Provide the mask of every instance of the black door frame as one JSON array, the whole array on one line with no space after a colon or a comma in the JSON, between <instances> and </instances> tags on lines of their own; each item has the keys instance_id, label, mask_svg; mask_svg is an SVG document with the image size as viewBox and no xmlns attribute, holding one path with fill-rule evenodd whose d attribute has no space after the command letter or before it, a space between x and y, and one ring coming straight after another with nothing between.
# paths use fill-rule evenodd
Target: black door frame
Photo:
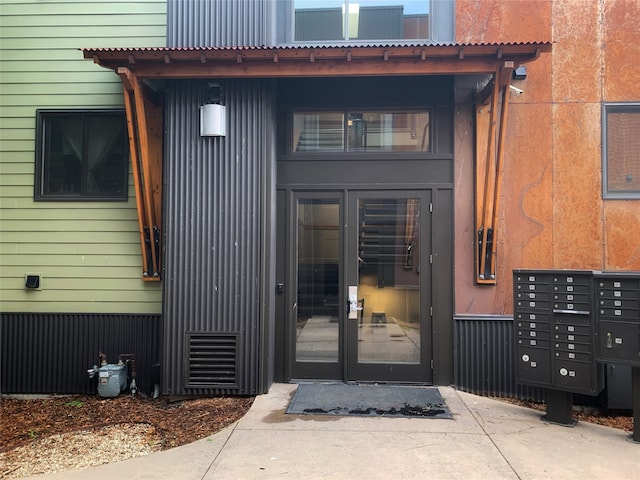
<instances>
[{"instance_id":1,"label":"black door frame","mask_svg":"<svg viewBox=\"0 0 640 480\"><path fill-rule=\"evenodd\" d=\"M276 314L282 324L277 333L281 336L282 343L278 342L283 350L283 364L285 380L312 380L356 382L363 381L432 384L433 331L430 313L432 305L432 270L429 262L433 229L430 210L433 192L428 188L400 188L396 185L373 189L362 186L351 188L291 188L278 194L278 241L280 258L276 277L285 281L275 285L280 299ZM420 261L421 278L420 297L421 335L420 364L403 365L395 364L358 364L354 359L357 354L357 334L347 319L347 286L357 275L357 254L353 253L357 246L357 222L347 220L357 208L357 198L404 198L408 196L421 199L421 223L422 239ZM337 363L305 362L296 361L296 329L298 284L296 253L297 247L297 209L298 199L336 199L340 206L340 220L339 287L340 296L339 303L345 307L339 309L339 357Z\"/></svg>"},{"instance_id":2,"label":"black door frame","mask_svg":"<svg viewBox=\"0 0 640 480\"><path fill-rule=\"evenodd\" d=\"M350 382L386 382L431 384L433 379L430 366L433 359L432 353L433 331L430 312L432 308L432 271L429 259L431 255L432 225L430 209L432 193L430 189L396 189L392 190L382 189L358 189L348 190L346 203L347 213L347 222L345 267L346 271L345 302L346 302L348 286L358 284L358 207L358 199L395 199L416 198L420 199L420 247L419 264L420 286L419 290L420 306L420 361L416 364L386 363L358 363L359 323L350 319L345 321L345 338L344 379Z\"/></svg>"}]
</instances>

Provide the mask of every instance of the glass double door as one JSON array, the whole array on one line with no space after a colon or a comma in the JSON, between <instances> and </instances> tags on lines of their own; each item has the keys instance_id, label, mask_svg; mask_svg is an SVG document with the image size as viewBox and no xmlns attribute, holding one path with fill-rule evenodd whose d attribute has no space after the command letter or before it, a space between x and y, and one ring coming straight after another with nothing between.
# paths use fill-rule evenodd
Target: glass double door
<instances>
[{"instance_id":1,"label":"glass double door","mask_svg":"<svg viewBox=\"0 0 640 480\"><path fill-rule=\"evenodd\" d=\"M288 323L291 379L431 383L430 252L431 222L429 210L430 190L415 191L357 191L292 193L288 256L295 295L291 295Z\"/></svg>"}]
</instances>

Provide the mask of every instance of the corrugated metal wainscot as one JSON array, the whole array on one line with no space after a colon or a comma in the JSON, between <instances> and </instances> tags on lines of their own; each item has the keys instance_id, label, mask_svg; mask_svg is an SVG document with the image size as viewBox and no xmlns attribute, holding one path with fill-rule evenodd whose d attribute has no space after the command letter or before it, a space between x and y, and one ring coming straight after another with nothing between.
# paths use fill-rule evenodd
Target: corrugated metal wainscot
<instances>
[{"instance_id":1,"label":"corrugated metal wainscot","mask_svg":"<svg viewBox=\"0 0 640 480\"><path fill-rule=\"evenodd\" d=\"M506 396L537 401L542 401L544 397L544 391L538 388L525 386L517 384L515 380L515 355L513 341L513 316L484 315L454 316L455 353L454 364L455 364L454 381L457 388L471 393L488 396Z\"/></svg>"},{"instance_id":2,"label":"corrugated metal wainscot","mask_svg":"<svg viewBox=\"0 0 640 480\"><path fill-rule=\"evenodd\" d=\"M3 313L0 317L0 392L4 394L12 393L31 394L51 394L96 393L96 379L90 381L87 370L99 362L98 353L104 353L109 363L117 363L119 354L134 354L136 362L136 381L140 394L151 395L159 376L157 371L160 358L161 317L157 315L127 314L101 314L53 313L49 314Z\"/></svg>"}]
</instances>

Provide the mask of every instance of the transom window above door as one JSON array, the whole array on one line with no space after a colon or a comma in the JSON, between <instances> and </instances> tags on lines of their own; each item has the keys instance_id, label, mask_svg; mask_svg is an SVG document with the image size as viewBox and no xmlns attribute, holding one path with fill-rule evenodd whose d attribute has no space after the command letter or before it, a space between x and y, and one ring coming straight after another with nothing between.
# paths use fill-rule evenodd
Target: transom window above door
<instances>
[{"instance_id":1,"label":"transom window above door","mask_svg":"<svg viewBox=\"0 0 640 480\"><path fill-rule=\"evenodd\" d=\"M295 34L295 41L361 41L384 40L426 40L431 38L431 0L294 0Z\"/></svg>"},{"instance_id":2,"label":"transom window above door","mask_svg":"<svg viewBox=\"0 0 640 480\"><path fill-rule=\"evenodd\" d=\"M293 112L292 153L348 152L427 152L431 151L430 132L430 115L428 110L410 112L404 111L359 111L347 112L325 111Z\"/></svg>"}]
</instances>

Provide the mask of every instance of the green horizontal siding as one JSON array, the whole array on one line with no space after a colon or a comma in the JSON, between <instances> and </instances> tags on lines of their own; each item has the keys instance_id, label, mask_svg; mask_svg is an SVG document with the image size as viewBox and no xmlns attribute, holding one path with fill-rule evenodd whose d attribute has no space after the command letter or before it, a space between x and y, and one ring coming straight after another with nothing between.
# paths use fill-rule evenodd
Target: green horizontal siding
<instances>
[{"instance_id":1,"label":"green horizontal siding","mask_svg":"<svg viewBox=\"0 0 640 480\"><path fill-rule=\"evenodd\" d=\"M78 24L82 24L86 27L91 26L99 26L104 27L105 21L105 15L87 14L62 15L58 14L42 15L41 13L37 15L4 15L1 22L0 27L4 28L47 27L56 27L67 26L74 27ZM145 18L147 22L147 26L159 26L164 27L165 19L165 14L146 14ZM134 15L118 15L118 22L123 25L139 27L139 18Z\"/></svg>"},{"instance_id":2,"label":"green horizontal siding","mask_svg":"<svg viewBox=\"0 0 640 480\"><path fill-rule=\"evenodd\" d=\"M89 250L86 245L77 243L53 243L48 245L46 249L47 254L56 255L67 255L90 254L93 252L99 252L103 255L139 255L140 251L139 243L137 238L132 238L130 243L125 243L113 244L105 242L92 244ZM24 255L35 255L42 254L43 248L41 243L35 242L30 242L26 240L20 243L6 244L0 242L0 254L13 255L17 254Z\"/></svg>"},{"instance_id":3,"label":"green horizontal siding","mask_svg":"<svg viewBox=\"0 0 640 480\"><path fill-rule=\"evenodd\" d=\"M90 60L83 59L78 51L78 59L74 61L68 61L47 59L27 61L15 60L4 60L0 61L0 65L3 76L10 72L57 72L61 71L70 72L87 72L87 64L91 64ZM100 72L106 73L113 77L118 78L116 75L94 64L94 68L100 68Z\"/></svg>"},{"instance_id":4,"label":"green horizontal siding","mask_svg":"<svg viewBox=\"0 0 640 480\"><path fill-rule=\"evenodd\" d=\"M0 116L0 138L6 138L2 135L5 135L4 130L27 129L35 129L35 121L31 118L20 118L5 116Z\"/></svg>"},{"instance_id":5,"label":"green horizontal siding","mask_svg":"<svg viewBox=\"0 0 640 480\"><path fill-rule=\"evenodd\" d=\"M13 279L13 284L16 292L24 290L24 284L23 280L25 274L35 272L42 273L43 277L50 278L59 278L80 279L85 281L94 282L95 288L100 288L100 279L130 279L132 280L141 278L141 270L139 266L116 266L107 268L97 269L92 266L86 266L26 267L7 266L5 271L3 271L2 279ZM45 286L42 290L55 291L55 283L53 282ZM145 288L145 283L138 279L139 290ZM3 302L9 299L8 295L7 298L3 298ZM122 288L121 291L125 291L128 289ZM3 309L3 311L12 311L7 309ZM21 294L19 298L24 298ZM114 301L119 301L115 297Z\"/></svg>"},{"instance_id":6,"label":"green horizontal siding","mask_svg":"<svg viewBox=\"0 0 640 480\"><path fill-rule=\"evenodd\" d=\"M114 208L110 205L111 208L81 208L81 207L59 211L56 215L56 221L65 221L65 230L70 230L76 220L84 221L88 220L102 222L113 221L122 222L131 220L131 209L135 209L135 204L131 203L127 208ZM10 220L30 222L36 220L40 222L51 219L51 212L36 207L41 203L37 203L33 209L14 209L0 210L3 220ZM41 202L43 203L51 204L53 202ZM44 228L45 224L41 224L41 228Z\"/></svg>"},{"instance_id":7,"label":"green horizontal siding","mask_svg":"<svg viewBox=\"0 0 640 480\"><path fill-rule=\"evenodd\" d=\"M137 1L123 0L100 2L88 0L0 0L0 310L18 312L159 313L161 309L161 283L142 281L142 260L135 201L130 173L129 200L125 202L34 202L34 174L36 110L51 108L123 108L122 86L117 75L82 58L81 48L165 46L166 2L154 0ZM43 277L42 290L32 291L24 288L25 273L40 273Z\"/></svg>"},{"instance_id":8,"label":"green horizontal siding","mask_svg":"<svg viewBox=\"0 0 640 480\"><path fill-rule=\"evenodd\" d=\"M17 42L27 40L26 45L32 45L41 39L52 38L78 39L83 43L87 37L96 36L102 39L120 38L125 37L132 39L154 37L157 33L157 25L119 25L116 29L112 26L90 25L77 25L70 28L69 26L49 26L45 28L15 27L2 27L3 45L6 48L16 48ZM19 48L24 48L25 44L21 43ZM51 38L46 36L51 34ZM57 45L54 41L52 45ZM121 17L125 19L128 17Z\"/></svg>"},{"instance_id":9,"label":"green horizontal siding","mask_svg":"<svg viewBox=\"0 0 640 480\"><path fill-rule=\"evenodd\" d=\"M116 93L96 93L92 95L48 95L44 94L38 95L1 95L0 99L8 108L16 106L32 106L34 101L41 108L58 108L62 105L66 106L70 108L76 106L85 106L89 96L98 105L110 105L121 100L122 96L120 92Z\"/></svg>"},{"instance_id":10,"label":"green horizontal siding","mask_svg":"<svg viewBox=\"0 0 640 480\"><path fill-rule=\"evenodd\" d=\"M80 95L90 95L95 92L96 84L88 82L80 83L65 83L41 84L4 83L1 95L4 96L27 95L54 95L52 96L73 94ZM103 93L120 96L122 95L122 87L119 81L110 81L102 84L103 88Z\"/></svg>"},{"instance_id":11,"label":"green horizontal siding","mask_svg":"<svg viewBox=\"0 0 640 480\"><path fill-rule=\"evenodd\" d=\"M166 7L165 2L142 0L135 1L127 0L90 1L85 0L43 1L21 1L1 0L0 5L2 15L7 17L43 16L67 16L98 15L102 16L113 15L120 18L124 15L146 15L164 14ZM112 20L108 23L116 25Z\"/></svg>"},{"instance_id":12,"label":"green horizontal siding","mask_svg":"<svg viewBox=\"0 0 640 480\"><path fill-rule=\"evenodd\" d=\"M91 279L85 278L81 279L75 278L47 277L44 273L41 278L46 285L45 291L48 291L53 284L57 290L74 291L96 291L96 281L99 281L99 287L101 290L112 291L128 290L135 291L139 290L139 279L115 278L95 278ZM17 277L15 278L3 278L0 284L0 288L4 290L14 289L23 290L22 285L25 277ZM28 296L32 292L26 292ZM38 271L33 273L42 273ZM152 291L153 287L148 290ZM23 298L30 298L26 296Z\"/></svg>"},{"instance_id":13,"label":"green horizontal siding","mask_svg":"<svg viewBox=\"0 0 640 480\"><path fill-rule=\"evenodd\" d=\"M70 84L85 83L93 83L98 87L103 83L112 83L119 82L119 78L112 72L101 68L92 64L92 67L96 69L95 71L85 71L81 76L76 72L61 71L57 72L53 75L49 72L42 71L38 72L0 72L0 81L5 84L31 84L36 85L43 84L50 85L72 83ZM85 65L90 62L86 61Z\"/></svg>"},{"instance_id":14,"label":"green horizontal siding","mask_svg":"<svg viewBox=\"0 0 640 480\"><path fill-rule=\"evenodd\" d=\"M40 232L44 233L53 232L69 232L71 233L88 231L94 234L105 232L130 232L135 230L138 224L134 217L129 220L99 220L67 219L65 214L64 218L40 220L36 222L29 220L7 220L6 225L2 227L3 233L20 232Z\"/></svg>"},{"instance_id":15,"label":"green horizontal siding","mask_svg":"<svg viewBox=\"0 0 640 480\"><path fill-rule=\"evenodd\" d=\"M46 252L39 254L32 254L22 256L14 255L10 255L5 261L4 266L8 267L19 266L26 266L32 269L35 267L55 267L61 265L68 267L105 267L109 268L126 267L131 263L131 255L127 256L123 255L111 255L99 253L90 254L56 255Z\"/></svg>"},{"instance_id":16,"label":"green horizontal siding","mask_svg":"<svg viewBox=\"0 0 640 480\"><path fill-rule=\"evenodd\" d=\"M113 35L98 38L84 39L79 37L57 38L46 39L48 38L38 36L29 38L8 38L2 40L2 48L10 50L51 49L67 49L81 55L78 49L83 48L121 47L144 47L159 46L152 44L164 43L165 37L153 37L153 38L141 36L131 38L126 41L115 33L115 28Z\"/></svg>"},{"instance_id":17,"label":"green horizontal siding","mask_svg":"<svg viewBox=\"0 0 640 480\"><path fill-rule=\"evenodd\" d=\"M44 61L72 61L69 58L69 49L54 49L50 47L45 49L23 50L0 50L0 61L10 61L21 60L26 62L43 60ZM77 60L86 62L87 61L80 56Z\"/></svg>"},{"instance_id":18,"label":"green horizontal siding","mask_svg":"<svg viewBox=\"0 0 640 480\"><path fill-rule=\"evenodd\" d=\"M11 162L8 161L4 162L0 162L0 175L23 174L33 174L34 169L33 165L30 165L25 162ZM1 203L0 208L2 208Z\"/></svg>"},{"instance_id":19,"label":"green horizontal siding","mask_svg":"<svg viewBox=\"0 0 640 480\"><path fill-rule=\"evenodd\" d=\"M32 304L36 303L38 307L38 312L55 313L89 313L102 314L111 313L115 314L126 313L143 313L154 309L154 302L145 303L139 301L123 302L115 303L111 301L102 302L92 301L86 301L81 304L82 311L78 310L74 312L70 312L66 307L71 302L55 301L46 301L41 299L36 295L32 295L31 298L27 297L22 301L3 301L4 312L30 312Z\"/></svg>"}]
</instances>

